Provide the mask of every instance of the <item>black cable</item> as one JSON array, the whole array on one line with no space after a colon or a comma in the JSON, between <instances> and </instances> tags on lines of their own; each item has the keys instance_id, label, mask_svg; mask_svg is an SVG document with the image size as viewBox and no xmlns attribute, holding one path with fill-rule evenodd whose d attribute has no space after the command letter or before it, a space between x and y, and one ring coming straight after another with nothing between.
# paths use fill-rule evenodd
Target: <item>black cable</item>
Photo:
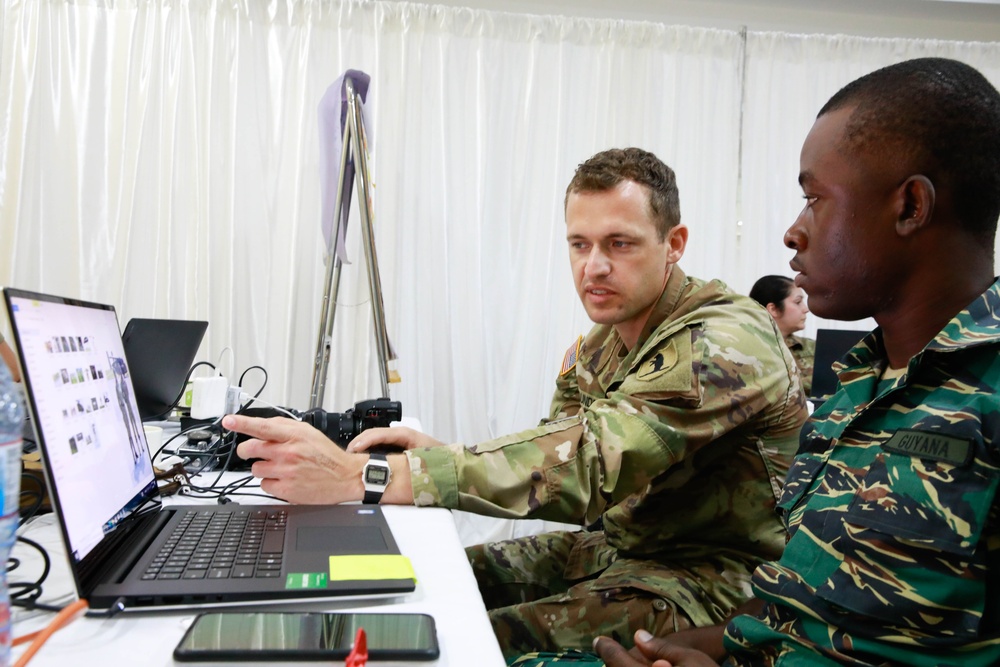
<instances>
[{"instance_id":1,"label":"black cable","mask_svg":"<svg viewBox=\"0 0 1000 667\"><path fill-rule=\"evenodd\" d=\"M29 519L34 516L45 500L45 493L35 490L21 489L20 496L22 507L26 500L33 497L27 509L22 510L19 522L19 526Z\"/></svg>"},{"instance_id":2,"label":"black cable","mask_svg":"<svg viewBox=\"0 0 1000 667\"><path fill-rule=\"evenodd\" d=\"M125 600L123 597L119 597L106 610L93 610L89 609L85 614L86 617L93 618L111 618L116 616L126 608Z\"/></svg>"},{"instance_id":3,"label":"black cable","mask_svg":"<svg viewBox=\"0 0 1000 667\"><path fill-rule=\"evenodd\" d=\"M89 609L85 612L84 616L88 618L110 618L115 616L126 608L125 602L124 598L119 597L108 609L102 610ZM57 606L38 602L34 599L26 601L17 601L11 600L11 605L24 608L28 611L42 611L56 613L63 611L66 606Z\"/></svg>"},{"instance_id":4,"label":"black cable","mask_svg":"<svg viewBox=\"0 0 1000 667\"><path fill-rule=\"evenodd\" d=\"M268 375L266 369L258 365L253 365L244 370L239 379L238 386L242 388L244 379L247 373L252 370L259 370L263 373L264 377L263 381L257 391L253 396L254 399L259 398L268 381Z\"/></svg>"},{"instance_id":5,"label":"black cable","mask_svg":"<svg viewBox=\"0 0 1000 667\"><path fill-rule=\"evenodd\" d=\"M243 495L244 492L239 491L255 479L252 474L229 483L220 490L218 494L217 500L220 504L228 502L232 502L228 498L229 496L238 495ZM261 495L255 493L251 495Z\"/></svg>"},{"instance_id":6,"label":"black cable","mask_svg":"<svg viewBox=\"0 0 1000 667\"><path fill-rule=\"evenodd\" d=\"M187 384L195 370L201 366L208 366L216 371L216 366L209 362L205 361L200 361L191 366L182 385L181 389L178 395L166 410L146 418L142 421L158 421L170 415L180 402L183 397L186 390Z\"/></svg>"},{"instance_id":7,"label":"black cable","mask_svg":"<svg viewBox=\"0 0 1000 667\"><path fill-rule=\"evenodd\" d=\"M278 501L278 503L287 504L291 504L290 502L273 496L263 492L230 492L226 494L225 498L232 496L249 497L262 498L271 501ZM227 500L223 500L223 504L230 501Z\"/></svg>"},{"instance_id":8,"label":"black cable","mask_svg":"<svg viewBox=\"0 0 1000 667\"><path fill-rule=\"evenodd\" d=\"M236 433L227 431L221 435L219 440L206 454L206 463L199 469L191 474L197 475L203 469L214 459L218 459L222 455L220 451L224 445L228 446L226 457L219 469L218 474L213 482L204 487L194 485L189 483L189 488L201 492L214 492L223 475L227 472L236 448L235 443ZM232 442L227 443L226 439L231 439Z\"/></svg>"},{"instance_id":9,"label":"black cable","mask_svg":"<svg viewBox=\"0 0 1000 667\"><path fill-rule=\"evenodd\" d=\"M35 471L22 468L21 475L21 496L32 495L36 498L28 508L20 511L19 527L23 525L32 518L38 512L45 500L47 487L40 474ZM34 490L25 488L25 481L30 481L38 488Z\"/></svg>"},{"instance_id":10,"label":"black cable","mask_svg":"<svg viewBox=\"0 0 1000 667\"><path fill-rule=\"evenodd\" d=\"M27 606L27 603L33 603L42 595L42 585L49 575L51 568L51 560L44 547L32 540L21 536L16 536L16 541L24 543L34 548L40 553L43 563L42 573L34 582L20 582L10 581L8 585L10 593L9 595L12 605L21 606ZM8 572L14 569L8 565Z\"/></svg>"}]
</instances>

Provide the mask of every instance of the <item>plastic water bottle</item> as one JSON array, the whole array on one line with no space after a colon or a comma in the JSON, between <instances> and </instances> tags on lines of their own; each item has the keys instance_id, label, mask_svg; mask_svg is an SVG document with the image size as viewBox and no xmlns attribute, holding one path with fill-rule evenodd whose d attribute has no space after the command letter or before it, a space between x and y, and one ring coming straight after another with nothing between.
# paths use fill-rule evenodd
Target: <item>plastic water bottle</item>
<instances>
[{"instance_id":1,"label":"plastic water bottle","mask_svg":"<svg viewBox=\"0 0 1000 667\"><path fill-rule=\"evenodd\" d=\"M7 667L10 663L12 632L11 610L7 578L7 562L15 541L19 517L23 418L24 414L23 397L20 387L13 380L6 365L0 361L0 508L2 512L0 519L0 593L0 666Z\"/></svg>"}]
</instances>

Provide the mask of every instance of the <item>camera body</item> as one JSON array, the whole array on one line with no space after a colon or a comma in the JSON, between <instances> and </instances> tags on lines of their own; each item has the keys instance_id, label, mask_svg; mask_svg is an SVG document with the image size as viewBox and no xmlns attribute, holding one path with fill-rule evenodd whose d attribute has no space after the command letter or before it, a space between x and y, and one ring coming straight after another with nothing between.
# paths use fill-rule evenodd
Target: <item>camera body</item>
<instances>
[{"instance_id":1,"label":"camera body","mask_svg":"<svg viewBox=\"0 0 1000 667\"><path fill-rule=\"evenodd\" d=\"M302 421L311 425L322 432L330 439L343 448L361 432L369 428L390 426L391 422L398 421L402 418L401 402L383 398L358 401L353 408L342 413L328 412L318 408L307 411L301 415Z\"/></svg>"}]
</instances>

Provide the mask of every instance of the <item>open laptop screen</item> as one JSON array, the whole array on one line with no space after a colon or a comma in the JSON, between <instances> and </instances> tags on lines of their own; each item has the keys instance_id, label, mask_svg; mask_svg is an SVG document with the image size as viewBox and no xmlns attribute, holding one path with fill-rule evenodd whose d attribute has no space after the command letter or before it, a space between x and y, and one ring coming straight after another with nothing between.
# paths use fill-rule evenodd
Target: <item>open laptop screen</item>
<instances>
[{"instance_id":1,"label":"open laptop screen","mask_svg":"<svg viewBox=\"0 0 1000 667\"><path fill-rule=\"evenodd\" d=\"M53 502L58 503L73 560L82 560L115 526L157 492L151 462L131 385L114 307L8 289L4 290L13 333L19 352L31 410L46 465Z\"/></svg>"}]
</instances>

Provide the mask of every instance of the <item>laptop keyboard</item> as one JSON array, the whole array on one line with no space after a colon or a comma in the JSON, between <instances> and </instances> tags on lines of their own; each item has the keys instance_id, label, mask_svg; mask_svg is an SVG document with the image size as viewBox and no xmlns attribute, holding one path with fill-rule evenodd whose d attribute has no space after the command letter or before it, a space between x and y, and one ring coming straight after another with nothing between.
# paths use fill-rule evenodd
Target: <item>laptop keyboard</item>
<instances>
[{"instance_id":1,"label":"laptop keyboard","mask_svg":"<svg viewBox=\"0 0 1000 667\"><path fill-rule=\"evenodd\" d=\"M142 580L253 578L275 578L281 576L283 544L287 520L287 511L277 508L273 510L236 510L229 512L188 510L142 576Z\"/></svg>"}]
</instances>

